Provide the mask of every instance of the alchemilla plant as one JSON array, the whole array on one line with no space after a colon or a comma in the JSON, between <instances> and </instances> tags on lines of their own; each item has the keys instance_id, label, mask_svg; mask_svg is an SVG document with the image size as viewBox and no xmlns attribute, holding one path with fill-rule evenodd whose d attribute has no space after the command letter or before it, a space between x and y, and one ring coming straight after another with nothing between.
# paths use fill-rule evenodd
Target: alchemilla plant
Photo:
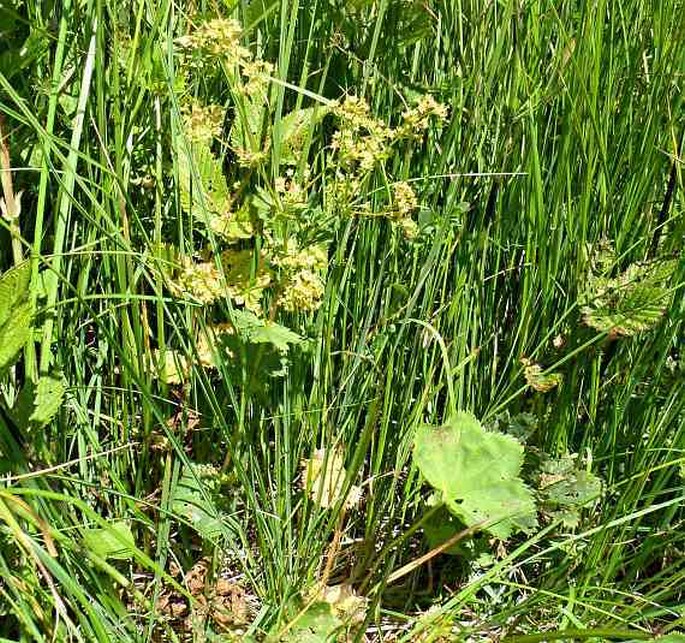
<instances>
[{"instance_id":1,"label":"alchemilla plant","mask_svg":"<svg viewBox=\"0 0 685 643\"><path fill-rule=\"evenodd\" d=\"M179 132L177 185L183 211L200 230L198 250L190 249L170 276L171 291L207 307L227 297L236 309L248 311L273 327L281 313L310 313L318 310L324 296L330 241L339 235L341 228L355 218L384 218L410 243L419 233L416 218L420 203L409 180L392 181L384 169L397 147L408 141L420 142L431 127L441 127L448 115L448 109L428 94L418 99L414 107L406 108L395 128L375 117L366 101L350 93L337 101L323 100L283 115L275 129L274 88L275 65L254 57L241 43L242 29L235 20L215 19L197 26L189 35L176 39L178 67L187 87L204 74L220 75L229 106L205 102L180 90L177 96L182 115L183 130ZM311 146L317 130L330 121L333 132L320 150ZM212 334L231 332L232 325L224 319L209 329ZM230 180L223 171L228 156L238 168ZM271 148L278 141L278 154Z\"/></svg>"},{"instance_id":2,"label":"alchemilla plant","mask_svg":"<svg viewBox=\"0 0 685 643\"><path fill-rule=\"evenodd\" d=\"M566 3L387 1L100 2L0 1L0 641L217 641L304 642L619 640L682 641L685 577L683 325L683 91L685 13L677 2Z\"/></svg>"}]
</instances>

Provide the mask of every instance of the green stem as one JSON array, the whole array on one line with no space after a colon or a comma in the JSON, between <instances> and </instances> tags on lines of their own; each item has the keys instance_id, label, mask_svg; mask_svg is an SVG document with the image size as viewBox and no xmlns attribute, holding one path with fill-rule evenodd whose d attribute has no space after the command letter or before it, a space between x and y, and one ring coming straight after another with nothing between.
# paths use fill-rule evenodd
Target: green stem
<instances>
[{"instance_id":1,"label":"green stem","mask_svg":"<svg viewBox=\"0 0 685 643\"><path fill-rule=\"evenodd\" d=\"M86 105L89 97L91 80L94 68L96 49L97 20L93 18L89 48L86 57L75 120L70 143L70 149L65 168L58 214L55 231L55 238L51 271L46 274L47 304L47 310L51 311L56 305L58 291L58 278L61 272L63 251L68 221L72 206L76 176L79 150L85 117ZM43 327L40 362L40 372L47 372L51 364L52 358L51 348L54 325L54 318L49 314Z\"/></svg>"}]
</instances>

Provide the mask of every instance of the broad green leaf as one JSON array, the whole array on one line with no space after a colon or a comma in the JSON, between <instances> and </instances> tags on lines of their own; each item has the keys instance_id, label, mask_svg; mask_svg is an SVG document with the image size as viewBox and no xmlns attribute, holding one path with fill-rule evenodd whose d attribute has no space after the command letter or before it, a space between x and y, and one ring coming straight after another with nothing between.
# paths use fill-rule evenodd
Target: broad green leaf
<instances>
[{"instance_id":1,"label":"broad green leaf","mask_svg":"<svg viewBox=\"0 0 685 643\"><path fill-rule=\"evenodd\" d=\"M213 466L191 463L189 468L185 468L172 493L171 507L173 512L191 524L201 537L210 541L214 541L221 535L223 526L221 515L216 506L215 502L219 493L218 471Z\"/></svg>"},{"instance_id":2,"label":"broad green leaf","mask_svg":"<svg viewBox=\"0 0 685 643\"><path fill-rule=\"evenodd\" d=\"M322 601L313 603L308 607L304 614L300 615L296 622L280 640L284 643L329 643L336 640L335 635L344 623L335 615L332 604Z\"/></svg>"},{"instance_id":3,"label":"broad green leaf","mask_svg":"<svg viewBox=\"0 0 685 643\"><path fill-rule=\"evenodd\" d=\"M685 643L685 634L678 632L673 632L668 634L651 639L652 643ZM634 640L624 641L624 643L643 643L644 639L632 639Z\"/></svg>"},{"instance_id":4,"label":"broad green leaf","mask_svg":"<svg viewBox=\"0 0 685 643\"><path fill-rule=\"evenodd\" d=\"M31 337L32 329L33 312L29 299L29 292L31 271L30 262L26 262L0 275L0 374L12 365L17 359L22 348Z\"/></svg>"},{"instance_id":5,"label":"broad green leaf","mask_svg":"<svg viewBox=\"0 0 685 643\"><path fill-rule=\"evenodd\" d=\"M345 462L344 449L339 448L335 449L321 449L314 452L311 458L304 459L301 464L304 490L313 502L324 508L334 507L339 501L344 501L346 507L351 508L358 504L361 498L362 490L355 485L351 486L343 498L343 493L345 489L344 483L347 476L347 472L344 466Z\"/></svg>"},{"instance_id":6,"label":"broad green leaf","mask_svg":"<svg viewBox=\"0 0 685 643\"><path fill-rule=\"evenodd\" d=\"M235 119L231 127L230 140L230 145L242 163L248 162L252 154L256 160L261 153L261 146L264 138L265 118L268 107L268 84L258 83L252 89L252 94L240 96L240 102L235 105Z\"/></svg>"},{"instance_id":7,"label":"broad green leaf","mask_svg":"<svg viewBox=\"0 0 685 643\"><path fill-rule=\"evenodd\" d=\"M227 242L232 243L242 239L250 239L254 234L248 207L243 207L234 212L232 199L223 171L221 160L213 155L208 144L194 144L187 149L182 149L179 154L179 185L181 205L183 209ZM197 181L193 171L193 166L197 173Z\"/></svg>"},{"instance_id":8,"label":"broad green leaf","mask_svg":"<svg viewBox=\"0 0 685 643\"><path fill-rule=\"evenodd\" d=\"M248 311L234 310L233 315L235 326L239 333L246 341L256 344L270 344L278 351L282 353L287 353L292 345L300 344L303 340L298 334L286 327L276 323L263 320L252 313Z\"/></svg>"},{"instance_id":9,"label":"broad green leaf","mask_svg":"<svg viewBox=\"0 0 685 643\"><path fill-rule=\"evenodd\" d=\"M487 432L473 415L460 411L439 428L424 424L417 429L414 445L414 459L421 472L430 484L437 490L448 509L468 526L479 526L498 538L506 539L515 531L531 532L536 526L536 509L531 491L519 477L523 456L523 446L511 436Z\"/></svg>"},{"instance_id":10,"label":"broad green leaf","mask_svg":"<svg viewBox=\"0 0 685 643\"><path fill-rule=\"evenodd\" d=\"M29 381L22 389L12 410L12 415L19 426L23 429L38 429L47 425L53 418L59 410L62 404L65 391L64 381L60 378L49 376L44 376L39 378L37 385Z\"/></svg>"},{"instance_id":11,"label":"broad green leaf","mask_svg":"<svg viewBox=\"0 0 685 643\"><path fill-rule=\"evenodd\" d=\"M599 331L608 333L615 337L628 337L650 329L657 325L661 318L672 302L673 294L669 288L668 283L677 266L676 260L664 260L641 264L633 264L624 272L615 278L591 277L589 291L583 296L581 309L584 323Z\"/></svg>"},{"instance_id":12,"label":"broad green leaf","mask_svg":"<svg viewBox=\"0 0 685 643\"><path fill-rule=\"evenodd\" d=\"M271 284L272 276L267 260L263 253L257 256L257 265L255 270L255 252L249 249L235 250L231 249L222 253L221 257L228 293L232 300L239 305L244 305L247 310L252 312L247 314L257 313L261 312L261 301L264 290Z\"/></svg>"},{"instance_id":13,"label":"broad green leaf","mask_svg":"<svg viewBox=\"0 0 685 643\"><path fill-rule=\"evenodd\" d=\"M45 54L48 48L48 40L45 36L45 29L33 28L26 36L25 29L29 23L23 15L24 11L17 10L24 3L1 0L0 5L0 72L9 80L20 73L25 69L36 63L37 60Z\"/></svg>"},{"instance_id":14,"label":"broad green leaf","mask_svg":"<svg viewBox=\"0 0 685 643\"><path fill-rule=\"evenodd\" d=\"M119 560L128 560L132 558L135 550L135 543L129 524L125 521L114 521L106 527L86 530L83 535L83 545L89 552L101 558Z\"/></svg>"},{"instance_id":15,"label":"broad green leaf","mask_svg":"<svg viewBox=\"0 0 685 643\"><path fill-rule=\"evenodd\" d=\"M262 386L268 377L279 377L285 375L295 347L303 348L304 339L288 328L274 322L264 320L249 311L235 309L232 314L234 322L216 337L224 353L234 357L227 365L234 373L234 377L240 377L244 367L248 374L248 380L252 387Z\"/></svg>"},{"instance_id":16,"label":"broad green leaf","mask_svg":"<svg viewBox=\"0 0 685 643\"><path fill-rule=\"evenodd\" d=\"M13 315L16 308L28 301L31 270L30 262L24 262L18 266L7 271L0 275L0 330L4 326Z\"/></svg>"},{"instance_id":17,"label":"broad green leaf","mask_svg":"<svg viewBox=\"0 0 685 643\"><path fill-rule=\"evenodd\" d=\"M4 325L0 326L0 373L10 367L18 358L21 350L26 343L32 336L32 324L33 318L31 302L26 302L14 307L11 315Z\"/></svg>"},{"instance_id":18,"label":"broad green leaf","mask_svg":"<svg viewBox=\"0 0 685 643\"><path fill-rule=\"evenodd\" d=\"M280 159L283 164L295 164L299 162L301 156L307 145L314 127L325 117L329 110L323 106L305 108L293 111L284 116L280 122Z\"/></svg>"},{"instance_id":19,"label":"broad green leaf","mask_svg":"<svg viewBox=\"0 0 685 643\"><path fill-rule=\"evenodd\" d=\"M426 541L431 549L437 548L464 530L465 526L461 520L451 513L443 506L432 515L423 524L423 530ZM464 541L458 541L445 550L444 553L457 556L465 556L467 552L464 547Z\"/></svg>"}]
</instances>

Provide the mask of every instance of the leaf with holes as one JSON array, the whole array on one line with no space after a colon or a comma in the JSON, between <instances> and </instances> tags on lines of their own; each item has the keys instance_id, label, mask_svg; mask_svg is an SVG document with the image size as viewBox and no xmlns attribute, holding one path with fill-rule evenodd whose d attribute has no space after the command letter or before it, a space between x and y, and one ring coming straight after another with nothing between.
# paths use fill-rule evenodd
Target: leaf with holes
<instances>
[{"instance_id":1,"label":"leaf with holes","mask_svg":"<svg viewBox=\"0 0 685 643\"><path fill-rule=\"evenodd\" d=\"M519 476L523 459L523 446L511 436L487 432L473 415L459 411L442 426L421 425L417 431L414 443L414 459L423 476L440 493L440 499L448 509L468 526L478 526L500 539L505 539L515 532L521 531L529 533L537 526L536 509L532 493Z\"/></svg>"},{"instance_id":2,"label":"leaf with holes","mask_svg":"<svg viewBox=\"0 0 685 643\"><path fill-rule=\"evenodd\" d=\"M542 366L525 357L520 360L524 367L524 376L527 384L534 390L538 392L546 393L559 386L562 381L562 375L558 373L546 373Z\"/></svg>"},{"instance_id":3,"label":"leaf with holes","mask_svg":"<svg viewBox=\"0 0 685 643\"><path fill-rule=\"evenodd\" d=\"M655 327L673 301L673 291L669 288L668 283L677 266L676 260L659 260L653 262L630 265L623 273L612 279L594 276L590 278L590 291L583 296L581 310L585 324L601 332L607 332L613 337L628 337Z\"/></svg>"},{"instance_id":4,"label":"leaf with holes","mask_svg":"<svg viewBox=\"0 0 685 643\"><path fill-rule=\"evenodd\" d=\"M560 518L565 527L574 528L580 523L581 510L591 506L599 500L602 494L603 487L602 480L591 472L577 467L575 456L566 455L556 459L548 459L543 462L538 481L538 495L541 501L541 511L553 518Z\"/></svg>"}]
</instances>

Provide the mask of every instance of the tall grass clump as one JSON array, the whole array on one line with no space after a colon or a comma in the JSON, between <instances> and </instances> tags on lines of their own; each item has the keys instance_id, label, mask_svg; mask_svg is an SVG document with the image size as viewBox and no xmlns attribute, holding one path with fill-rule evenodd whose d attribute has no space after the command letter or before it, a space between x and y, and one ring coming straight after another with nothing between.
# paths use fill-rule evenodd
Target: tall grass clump
<instances>
[{"instance_id":1,"label":"tall grass clump","mask_svg":"<svg viewBox=\"0 0 685 643\"><path fill-rule=\"evenodd\" d=\"M7 641L408 641L685 640L685 458L683 137L685 133L685 8L680 2L354 1L133 2L12 0L0 3L0 637Z\"/></svg>"}]
</instances>

